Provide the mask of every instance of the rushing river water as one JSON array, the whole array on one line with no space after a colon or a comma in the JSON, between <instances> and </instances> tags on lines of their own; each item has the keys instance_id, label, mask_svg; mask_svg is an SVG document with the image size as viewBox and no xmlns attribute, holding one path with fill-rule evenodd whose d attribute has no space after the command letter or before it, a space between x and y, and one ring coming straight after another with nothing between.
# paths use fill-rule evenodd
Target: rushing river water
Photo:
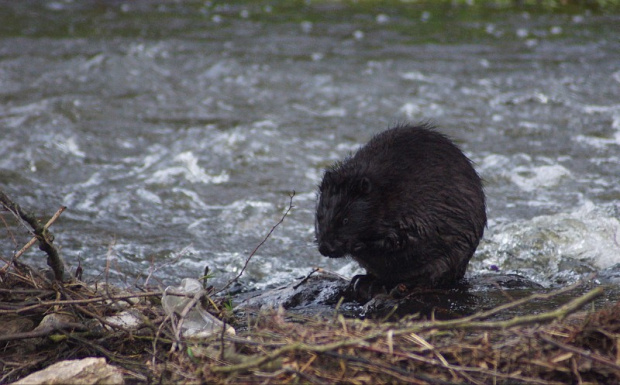
<instances>
[{"instance_id":1,"label":"rushing river water","mask_svg":"<svg viewBox=\"0 0 620 385\"><path fill-rule=\"evenodd\" d=\"M247 257L285 213L292 190L294 208L250 262L243 282L255 288L290 281L319 266L349 276L358 268L351 260L332 260L320 256L313 242L315 191L324 167L348 154L378 132L397 122L430 120L458 142L475 163L486 184L489 226L468 271L520 272L547 286L573 281L583 274L609 269L620 261L620 64L619 15L584 12L557 14L447 6L400 5L379 7L300 3L296 9L255 3L219 6L206 2L111 1L0 2L0 187L24 207L48 218L63 204L68 208L52 228L66 262L74 269L80 259L87 280L103 280L109 263L109 280L140 284L154 268L150 283L174 284L184 277L199 277L207 264L220 283L240 271ZM6 261L28 238L23 228L2 225L1 255ZM33 250L22 258L29 263L45 264L41 251Z\"/></svg>"}]
</instances>

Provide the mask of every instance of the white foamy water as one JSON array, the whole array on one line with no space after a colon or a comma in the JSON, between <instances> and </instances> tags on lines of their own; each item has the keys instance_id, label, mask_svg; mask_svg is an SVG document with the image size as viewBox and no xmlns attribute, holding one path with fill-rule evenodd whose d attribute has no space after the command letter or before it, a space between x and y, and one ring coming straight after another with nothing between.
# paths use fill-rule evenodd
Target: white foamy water
<instances>
[{"instance_id":1,"label":"white foamy water","mask_svg":"<svg viewBox=\"0 0 620 385\"><path fill-rule=\"evenodd\" d=\"M570 171L557 163L552 165L538 166L533 168L523 167L517 167L509 171L506 175L509 176L510 180L520 188L525 191L533 191L542 188L560 187L562 180L570 177L571 175Z\"/></svg>"},{"instance_id":2,"label":"white foamy water","mask_svg":"<svg viewBox=\"0 0 620 385\"><path fill-rule=\"evenodd\" d=\"M522 220L495 226L485 238L472 264L474 270L481 271L498 269L503 272L516 272L535 279L542 284L549 285L554 283L549 279L565 270L574 273L573 279L586 272L594 272L620 264L620 221L617 216L619 207L598 207L591 202L586 203L570 212L539 216L526 220Z\"/></svg>"},{"instance_id":3,"label":"white foamy water","mask_svg":"<svg viewBox=\"0 0 620 385\"><path fill-rule=\"evenodd\" d=\"M168 183L176 177L181 176L188 181L193 183L218 184L224 183L228 181L230 177L225 170L217 175L210 174L198 165L198 159L190 150L176 155L173 159L175 165L167 168L158 170L153 174L151 178L147 179L146 183Z\"/></svg>"}]
</instances>

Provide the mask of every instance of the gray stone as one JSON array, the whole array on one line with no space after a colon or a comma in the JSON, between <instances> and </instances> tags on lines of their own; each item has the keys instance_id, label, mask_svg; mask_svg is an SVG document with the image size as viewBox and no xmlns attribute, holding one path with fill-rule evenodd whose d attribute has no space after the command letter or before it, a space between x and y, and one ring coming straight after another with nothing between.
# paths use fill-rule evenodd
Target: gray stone
<instances>
[{"instance_id":1,"label":"gray stone","mask_svg":"<svg viewBox=\"0 0 620 385\"><path fill-rule=\"evenodd\" d=\"M84 385L124 385L124 378L119 368L107 364L105 358L86 358L81 360L69 360L56 363L43 370L33 373L26 377L12 384L15 385L63 385L67 384Z\"/></svg>"}]
</instances>

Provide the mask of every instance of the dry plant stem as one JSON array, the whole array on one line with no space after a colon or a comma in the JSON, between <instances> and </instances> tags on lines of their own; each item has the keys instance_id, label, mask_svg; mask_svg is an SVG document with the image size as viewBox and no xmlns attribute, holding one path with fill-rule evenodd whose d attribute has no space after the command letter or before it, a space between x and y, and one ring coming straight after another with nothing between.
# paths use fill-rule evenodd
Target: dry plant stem
<instances>
[{"instance_id":1,"label":"dry plant stem","mask_svg":"<svg viewBox=\"0 0 620 385\"><path fill-rule=\"evenodd\" d=\"M284 368L282 372L292 374L300 377L304 382L302 383L308 383L322 385L329 385L332 383L330 382L326 382L322 381L317 377L303 372L303 371L299 370L295 370L287 368Z\"/></svg>"},{"instance_id":2,"label":"dry plant stem","mask_svg":"<svg viewBox=\"0 0 620 385\"><path fill-rule=\"evenodd\" d=\"M416 379L416 374L410 371L404 370L398 367L392 366L377 362L372 361L362 357L338 353L330 351L331 352L325 352L326 355L337 359L351 363L355 363L369 371L373 371L387 373L398 380L399 383L408 383L421 385L425 385L429 383L445 383L443 380L435 381L423 375L417 375L420 377Z\"/></svg>"},{"instance_id":3,"label":"dry plant stem","mask_svg":"<svg viewBox=\"0 0 620 385\"><path fill-rule=\"evenodd\" d=\"M472 320L480 320L485 319L513 308L517 307L534 300L546 300L571 291L582 285L582 282L576 282L576 283L549 293L536 293L518 300L514 300L508 303L496 307L492 309L474 314L460 319L461 321Z\"/></svg>"},{"instance_id":4,"label":"dry plant stem","mask_svg":"<svg viewBox=\"0 0 620 385\"><path fill-rule=\"evenodd\" d=\"M516 317L502 321L473 321L468 317L454 320L422 322L407 328L393 330L393 336L420 332L427 330L450 330L459 329L463 330L474 329L478 330L493 329L504 329L520 325L544 322L556 319L562 319L604 293L603 289L600 286L554 310L534 315ZM380 330L361 337L344 340L322 345L312 345L299 342L284 346L258 358L239 364L221 367L213 366L211 371L226 373L249 369L263 364L291 351L303 351L323 353L350 346L368 347L370 341L385 335L385 330Z\"/></svg>"},{"instance_id":5,"label":"dry plant stem","mask_svg":"<svg viewBox=\"0 0 620 385\"><path fill-rule=\"evenodd\" d=\"M411 338L423 347L433 352L433 353L445 367L449 369L453 377L457 379L457 372L449 368L449 363L441 353L432 345L421 336L415 333L411 333L410 336ZM465 373L460 373L468 380L475 384L479 383ZM390 351L393 352L393 348L391 347ZM389 331L393 334L392 330Z\"/></svg>"},{"instance_id":6,"label":"dry plant stem","mask_svg":"<svg viewBox=\"0 0 620 385\"><path fill-rule=\"evenodd\" d=\"M583 295L563 305L555 310L534 315L518 316L507 320L499 321L471 321L469 316L468 318L444 321L424 322L419 325L419 330L428 330L432 329L445 330L456 328L463 330L472 329L482 330L487 329L506 329L514 326L544 322L556 319L562 319L603 294L605 290L601 287L597 287ZM549 298L566 291L563 289L557 292L546 294L544 298ZM529 297L531 300L536 299L540 299L542 295L536 294ZM505 308L505 306L501 306L498 308ZM416 325L415 329L418 329L418 325ZM490 313L490 311L484 313Z\"/></svg>"},{"instance_id":7,"label":"dry plant stem","mask_svg":"<svg viewBox=\"0 0 620 385\"><path fill-rule=\"evenodd\" d=\"M229 287L240 278L245 271L251 259L259 249L268 239L274 231L284 220L293 207L293 199L295 195L295 190L289 196L290 199L288 208L282 216L280 220L274 225L268 233L263 239L250 254L246 260L243 267L237 276L232 279L223 287L213 294L217 294L223 291Z\"/></svg>"},{"instance_id":8,"label":"dry plant stem","mask_svg":"<svg viewBox=\"0 0 620 385\"><path fill-rule=\"evenodd\" d=\"M151 358L151 362L154 368L156 364L157 354L157 345L159 340L161 340L160 335L162 335L164 326L165 326L168 319L172 319L173 318L168 315L166 315L158 327L152 342L153 352ZM174 346L175 342L170 344Z\"/></svg>"},{"instance_id":9,"label":"dry plant stem","mask_svg":"<svg viewBox=\"0 0 620 385\"><path fill-rule=\"evenodd\" d=\"M103 317L79 305L75 305L76 309L80 311L82 313L94 319L97 319L102 325L107 326L111 329L113 329L125 332L125 333L130 334L131 330L128 329L108 321Z\"/></svg>"},{"instance_id":10,"label":"dry plant stem","mask_svg":"<svg viewBox=\"0 0 620 385\"><path fill-rule=\"evenodd\" d=\"M453 385L460 384L463 382L453 382L431 377L422 373L410 372L402 369L397 366L391 366L384 364L380 364L360 357L340 354L332 352L327 352L326 355L337 357L352 362L362 363L368 369L373 369L378 372L388 373L399 381L399 383L430 384L439 384L443 385L446 384ZM468 377L466 374L464 377ZM461 372L460 374L465 374Z\"/></svg>"},{"instance_id":11,"label":"dry plant stem","mask_svg":"<svg viewBox=\"0 0 620 385\"><path fill-rule=\"evenodd\" d=\"M14 259L20 256L38 240L40 249L48 254L48 265L52 268L56 280L61 281L64 273L64 264L57 250L52 244L53 240L52 234L48 232L48 228L52 225L67 207L61 207L47 223L43 227L32 213L26 212L17 204L12 201L4 192L0 191L0 204L19 218L30 225L34 231L35 237L28 242L14 257ZM8 267L8 265L3 268L4 272Z\"/></svg>"},{"instance_id":12,"label":"dry plant stem","mask_svg":"<svg viewBox=\"0 0 620 385\"><path fill-rule=\"evenodd\" d=\"M341 354L333 352L326 352L326 355L331 356L353 362L363 363L366 368L371 369L379 369L378 371L389 373L398 379L399 383L404 383L408 382L425 385L429 383L446 384L460 384L463 382L452 382L430 377L424 374L404 371L400 368L395 366L391 367L388 365L376 363L360 357ZM452 370L456 371L471 382L480 385L485 385L476 381L461 370L473 369L474 372L478 372L477 368L471 368L456 366L451 366ZM531 383L537 383L547 385L562 385L561 383L538 382L535 380ZM436 360L428 359L424 362L426 363L436 364ZM389 352L380 350L373 350L377 352L389 355ZM513 379L521 379L521 377L516 377L508 375L503 376ZM405 357L407 355L400 355ZM412 377L417 376L418 378Z\"/></svg>"},{"instance_id":13,"label":"dry plant stem","mask_svg":"<svg viewBox=\"0 0 620 385\"><path fill-rule=\"evenodd\" d=\"M131 360L123 358L118 354L107 349L102 346L80 337L74 334L66 334L68 338L72 339L79 342L81 344L85 345L102 354L110 361L114 362L122 366L126 369L133 367L140 367L145 365L140 363L139 363L134 360Z\"/></svg>"},{"instance_id":14,"label":"dry plant stem","mask_svg":"<svg viewBox=\"0 0 620 385\"><path fill-rule=\"evenodd\" d=\"M484 374L493 377L507 378L508 379L535 384L554 385L562 385L562 382L550 382L545 380L528 377L524 377L519 375L502 373L493 370L475 367L471 367L449 364L449 363L412 353L404 352L394 352L393 354L397 356L409 359L427 364L445 368L462 375L466 372ZM362 349L384 354L390 354L388 351L371 347L365 347ZM469 382L476 383L475 379L468 378Z\"/></svg>"},{"instance_id":15,"label":"dry plant stem","mask_svg":"<svg viewBox=\"0 0 620 385\"><path fill-rule=\"evenodd\" d=\"M0 288L0 293L4 293L9 295L20 294L31 294L35 296L38 294L41 295L50 294L54 291L50 290L44 289L8 289Z\"/></svg>"},{"instance_id":16,"label":"dry plant stem","mask_svg":"<svg viewBox=\"0 0 620 385\"><path fill-rule=\"evenodd\" d=\"M595 353L576 348L570 345L565 344L554 340L546 336L539 334L538 336L544 341L556 346L561 349L577 354L583 357L610 367L620 373L620 365L601 356Z\"/></svg>"}]
</instances>

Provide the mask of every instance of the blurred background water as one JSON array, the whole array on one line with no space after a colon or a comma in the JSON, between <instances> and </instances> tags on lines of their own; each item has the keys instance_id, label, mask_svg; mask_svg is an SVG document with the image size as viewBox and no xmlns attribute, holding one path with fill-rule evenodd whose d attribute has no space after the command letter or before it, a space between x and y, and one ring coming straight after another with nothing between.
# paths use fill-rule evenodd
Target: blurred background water
<instances>
[{"instance_id":1,"label":"blurred background water","mask_svg":"<svg viewBox=\"0 0 620 385\"><path fill-rule=\"evenodd\" d=\"M294 208L252 260L242 282L256 288L288 282L319 266L351 277L359 269L353 261L322 258L313 242L315 190L325 167L356 149L374 134L398 122L432 121L461 145L485 180L490 223L468 272L520 272L546 286L561 285L593 272L608 271L620 262L620 60L620 13L566 8L557 13L546 9L460 5L455 2L334 2L60 1L0 1L0 188L44 220L64 204L68 209L52 228L67 264L74 270L80 259L87 279L140 284L153 271L151 283L174 284L184 277L199 277L208 264L220 284L238 272L248 256L287 209L292 190ZM27 233L4 212L0 254L3 265L28 239ZM44 267L45 259L35 247L22 260Z\"/></svg>"}]
</instances>

